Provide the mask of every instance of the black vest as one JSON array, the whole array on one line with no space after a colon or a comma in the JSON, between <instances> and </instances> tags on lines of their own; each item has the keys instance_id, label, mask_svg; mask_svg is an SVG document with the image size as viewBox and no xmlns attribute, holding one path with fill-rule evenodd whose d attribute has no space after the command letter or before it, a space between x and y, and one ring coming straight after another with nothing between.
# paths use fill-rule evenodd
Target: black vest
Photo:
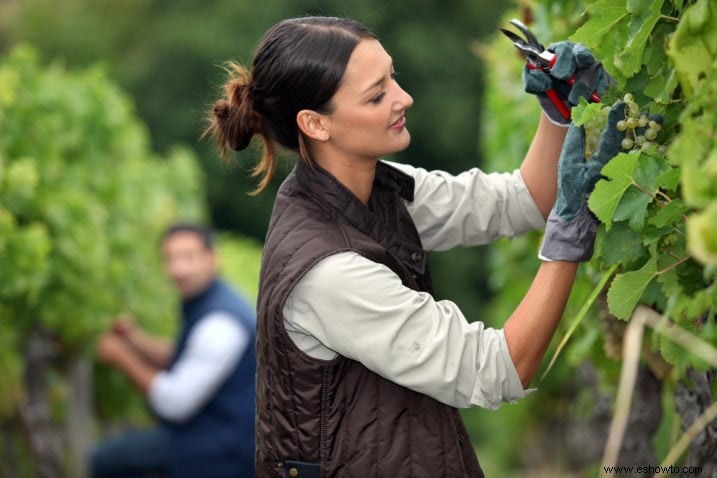
<instances>
[{"instance_id":1,"label":"black vest","mask_svg":"<svg viewBox=\"0 0 717 478\"><path fill-rule=\"evenodd\" d=\"M299 162L281 187L274 208L263 255L258 309L257 344L257 477L285 477L287 460L313 463L323 477L386 477L447 478L483 476L458 411L427 396L402 387L375 374L360 363L341 356L329 361L311 358L297 348L285 330L282 312L287 296L305 273L322 258L344 251L354 251L393 270L408 288L431 292L431 282L427 267L427 257L403 200L413 201L413 178L379 161L368 208L324 169Z\"/></svg>"}]
</instances>

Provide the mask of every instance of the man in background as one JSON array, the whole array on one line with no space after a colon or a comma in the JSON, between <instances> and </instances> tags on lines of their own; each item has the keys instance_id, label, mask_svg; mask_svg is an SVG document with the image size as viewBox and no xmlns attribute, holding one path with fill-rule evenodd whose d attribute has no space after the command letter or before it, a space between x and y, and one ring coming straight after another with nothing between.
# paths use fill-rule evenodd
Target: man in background
<instances>
[{"instance_id":1,"label":"man in background","mask_svg":"<svg viewBox=\"0 0 717 478\"><path fill-rule=\"evenodd\" d=\"M157 476L218 478L254 475L255 367L255 311L251 306L218 277L218 261L212 233L203 227L189 224L177 224L167 229L161 241L166 271L180 294L182 323L175 343L150 336L127 318L117 319L109 330L100 337L97 347L98 359L122 371L144 395L161 423L156 429L130 432L102 444L92 453L90 464L92 476L96 478Z\"/></svg>"}]
</instances>

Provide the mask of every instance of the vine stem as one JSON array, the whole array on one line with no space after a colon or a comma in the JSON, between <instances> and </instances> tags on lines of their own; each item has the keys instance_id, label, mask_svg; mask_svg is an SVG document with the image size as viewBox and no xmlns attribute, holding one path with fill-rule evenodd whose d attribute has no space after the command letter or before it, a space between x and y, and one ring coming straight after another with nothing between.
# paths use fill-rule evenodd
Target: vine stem
<instances>
[{"instance_id":1,"label":"vine stem","mask_svg":"<svg viewBox=\"0 0 717 478\"><path fill-rule=\"evenodd\" d=\"M665 468L676 462L678 458L682 455L689 445L717 416L717 402L714 402L692 423L668 453L661 464L659 468ZM654 477L666 476L665 472L659 472Z\"/></svg>"},{"instance_id":2,"label":"vine stem","mask_svg":"<svg viewBox=\"0 0 717 478\"><path fill-rule=\"evenodd\" d=\"M679 22L679 18L661 14L660 17L661 19L670 21Z\"/></svg>"},{"instance_id":3,"label":"vine stem","mask_svg":"<svg viewBox=\"0 0 717 478\"><path fill-rule=\"evenodd\" d=\"M657 196L657 195L652 193L647 189L645 187L638 183L633 180L631 184L637 189L645 194L649 196L654 200L659 203L661 207L665 207L671 200L667 199L669 200L666 202L661 201Z\"/></svg>"},{"instance_id":4,"label":"vine stem","mask_svg":"<svg viewBox=\"0 0 717 478\"><path fill-rule=\"evenodd\" d=\"M614 415L610 427L601 465L603 476L612 476L614 472L609 472L605 470L613 470L617 462L622 443L627 426L632 398L637 377L644 332L644 322L634 318L629 322L623 338L623 348L624 354L617 395Z\"/></svg>"},{"instance_id":5,"label":"vine stem","mask_svg":"<svg viewBox=\"0 0 717 478\"><path fill-rule=\"evenodd\" d=\"M660 275L670 271L671 270L686 262L690 259L690 257L686 257L681 259L662 270L657 272L656 275Z\"/></svg>"},{"instance_id":6,"label":"vine stem","mask_svg":"<svg viewBox=\"0 0 717 478\"><path fill-rule=\"evenodd\" d=\"M673 200L662 191L658 190L657 193L659 195L665 199L666 203L670 204L672 201Z\"/></svg>"},{"instance_id":7,"label":"vine stem","mask_svg":"<svg viewBox=\"0 0 717 478\"><path fill-rule=\"evenodd\" d=\"M633 179L632 185L645 194L649 196L658 203L661 207L665 207L672 202L672 198L671 200L664 192L658 190L657 194L653 194L643 186L637 183ZM686 237L686 235L676 227L672 227L674 231L684 237ZM683 221L687 221L687 215L682 215ZM659 196L665 199L662 202L658 197Z\"/></svg>"},{"instance_id":8,"label":"vine stem","mask_svg":"<svg viewBox=\"0 0 717 478\"><path fill-rule=\"evenodd\" d=\"M668 320L660 314L652 309L644 306L638 306L633 316L633 320L639 320L654 329L656 333L663 336L681 346L691 353L699 357L713 367L717 368L717 348L690 332L674 323Z\"/></svg>"},{"instance_id":9,"label":"vine stem","mask_svg":"<svg viewBox=\"0 0 717 478\"><path fill-rule=\"evenodd\" d=\"M717 349L692 333L673 323L651 308L639 304L628 324L623 341L624 357L616 400L616 408L610 428L602 462L603 477L613 474L604 471L616 465L627 424L632 397L636 380L645 326L649 326L657 333L676 343L712 366L717 368ZM668 454L663 461L663 465L674 462L684 451L687 446L717 415L717 403L710 406L687 430Z\"/></svg>"},{"instance_id":10,"label":"vine stem","mask_svg":"<svg viewBox=\"0 0 717 478\"><path fill-rule=\"evenodd\" d=\"M614 265L604 272L599 281L593 289L588 297L579 310L562 339L540 379L542 381L547 375L553 366L561 352L578 326L586 315L588 311L601 292L604 288L607 282L612 276L619 265Z\"/></svg>"}]
</instances>

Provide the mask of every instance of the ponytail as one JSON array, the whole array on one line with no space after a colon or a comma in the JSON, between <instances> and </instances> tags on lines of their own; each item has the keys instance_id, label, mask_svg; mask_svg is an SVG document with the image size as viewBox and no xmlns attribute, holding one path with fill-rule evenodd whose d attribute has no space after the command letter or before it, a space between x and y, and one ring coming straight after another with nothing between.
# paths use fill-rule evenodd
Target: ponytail
<instances>
[{"instance_id":1,"label":"ponytail","mask_svg":"<svg viewBox=\"0 0 717 478\"><path fill-rule=\"evenodd\" d=\"M263 148L262 160L252 170L252 177L261 177L259 184L250 194L257 195L265 189L273 176L276 164L276 153L275 146L266 133L261 116L254 110L253 87L250 73L240 64L229 62L227 68L229 78L224 87L224 97L215 102L208 117L208 126L204 132L204 136L210 135L217 146L222 158L226 159L229 151L242 151L248 147L253 137L258 134L262 138Z\"/></svg>"}]
</instances>

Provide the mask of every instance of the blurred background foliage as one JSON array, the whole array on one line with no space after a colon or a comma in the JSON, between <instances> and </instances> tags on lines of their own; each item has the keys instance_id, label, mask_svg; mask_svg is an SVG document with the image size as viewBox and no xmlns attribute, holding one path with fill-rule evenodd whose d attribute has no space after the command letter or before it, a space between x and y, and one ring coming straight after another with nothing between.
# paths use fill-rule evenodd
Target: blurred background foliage
<instances>
[{"instance_id":1,"label":"blurred background foliage","mask_svg":"<svg viewBox=\"0 0 717 478\"><path fill-rule=\"evenodd\" d=\"M248 63L261 34L282 18L311 14L351 16L370 26L393 56L401 85L416 99L408 118L413 139L410 148L391 159L455 173L477 165L489 171L506 171L519 166L540 115L537 103L523 93L519 75L522 63L508 41L496 35L498 25L517 15L532 24L544 40L561 39L579 18L579 2L567 0L530 5L499 1L437 0L264 0L170 1L154 0L0 0L0 195L0 233L15 242L0 241L0 274L22 249L29 263L14 266L28 275L12 292L0 283L0 431L1 476L46 476L29 457L33 439L20 410L30 399L27 377L28 344L34 339L54 347L48 368L49 424L70 434L79 419L68 404L77 401L83 384L92 383L94 392L81 410L92 415L91 436L81 432L64 466L80 474L82 448L112 427L150 420L142 403L123 378L100 367L85 381L72 379L90 362L94 336L118 312L131 312L149 329L169 335L174 329L173 311L177 301L162 274L155 239L165 225L177 218L204 220L221 231L222 272L255 299L261 250L275 191L294 161L288 156L268 191L255 198L245 194L255 186L248 174L258 152L250 149L223 164L207 142L200 140L205 114L224 80L222 64L229 59ZM574 476L594 460L604 437L589 424L597 412L610 407L604 401L606 383L584 359L603 344L595 334L585 334L539 385L540 392L498 411L466 410L464 416L481 461L489 476ZM456 301L469 319L500 327L521 299L537 267L538 233L488 246L433 254L431 265L438 297ZM593 285L588 267L572 292L578 305ZM551 31L545 18L558 7L566 30ZM606 359L602 373L619 370ZM6 193L24 181L26 191Z\"/></svg>"},{"instance_id":2,"label":"blurred background foliage","mask_svg":"<svg viewBox=\"0 0 717 478\"><path fill-rule=\"evenodd\" d=\"M217 228L263 240L276 188L292 165L289 157L267 192L255 199L245 196L254 186L247 173L258 157L255 149L237 154L231 164L221 163L207 141L199 141L207 106L213 102L225 77L221 65L229 59L248 63L263 32L282 18L311 14L351 16L365 23L377 33L394 58L401 84L416 99L411 115L412 147L393 158L429 168L439 168L454 172L482 163L478 145L484 67L469 48L472 42L496 31L498 19L507 1L479 2L464 0L441 1L329 0L265 0L259 9L252 1L221 0L209 3L193 1L123 0L114 3L89 0L66 0L60 9L53 0L0 1L0 51L22 40L37 47L44 61L63 62L69 69L99 63L112 79L131 94L138 115L149 128L152 148L161 154L177 144L187 145L195 152L204 171L209 218ZM479 317L487 294L486 275L474 272L484 269L484 253L480 250L446 252L432 264L439 295L457 297L472 317Z\"/></svg>"}]
</instances>

